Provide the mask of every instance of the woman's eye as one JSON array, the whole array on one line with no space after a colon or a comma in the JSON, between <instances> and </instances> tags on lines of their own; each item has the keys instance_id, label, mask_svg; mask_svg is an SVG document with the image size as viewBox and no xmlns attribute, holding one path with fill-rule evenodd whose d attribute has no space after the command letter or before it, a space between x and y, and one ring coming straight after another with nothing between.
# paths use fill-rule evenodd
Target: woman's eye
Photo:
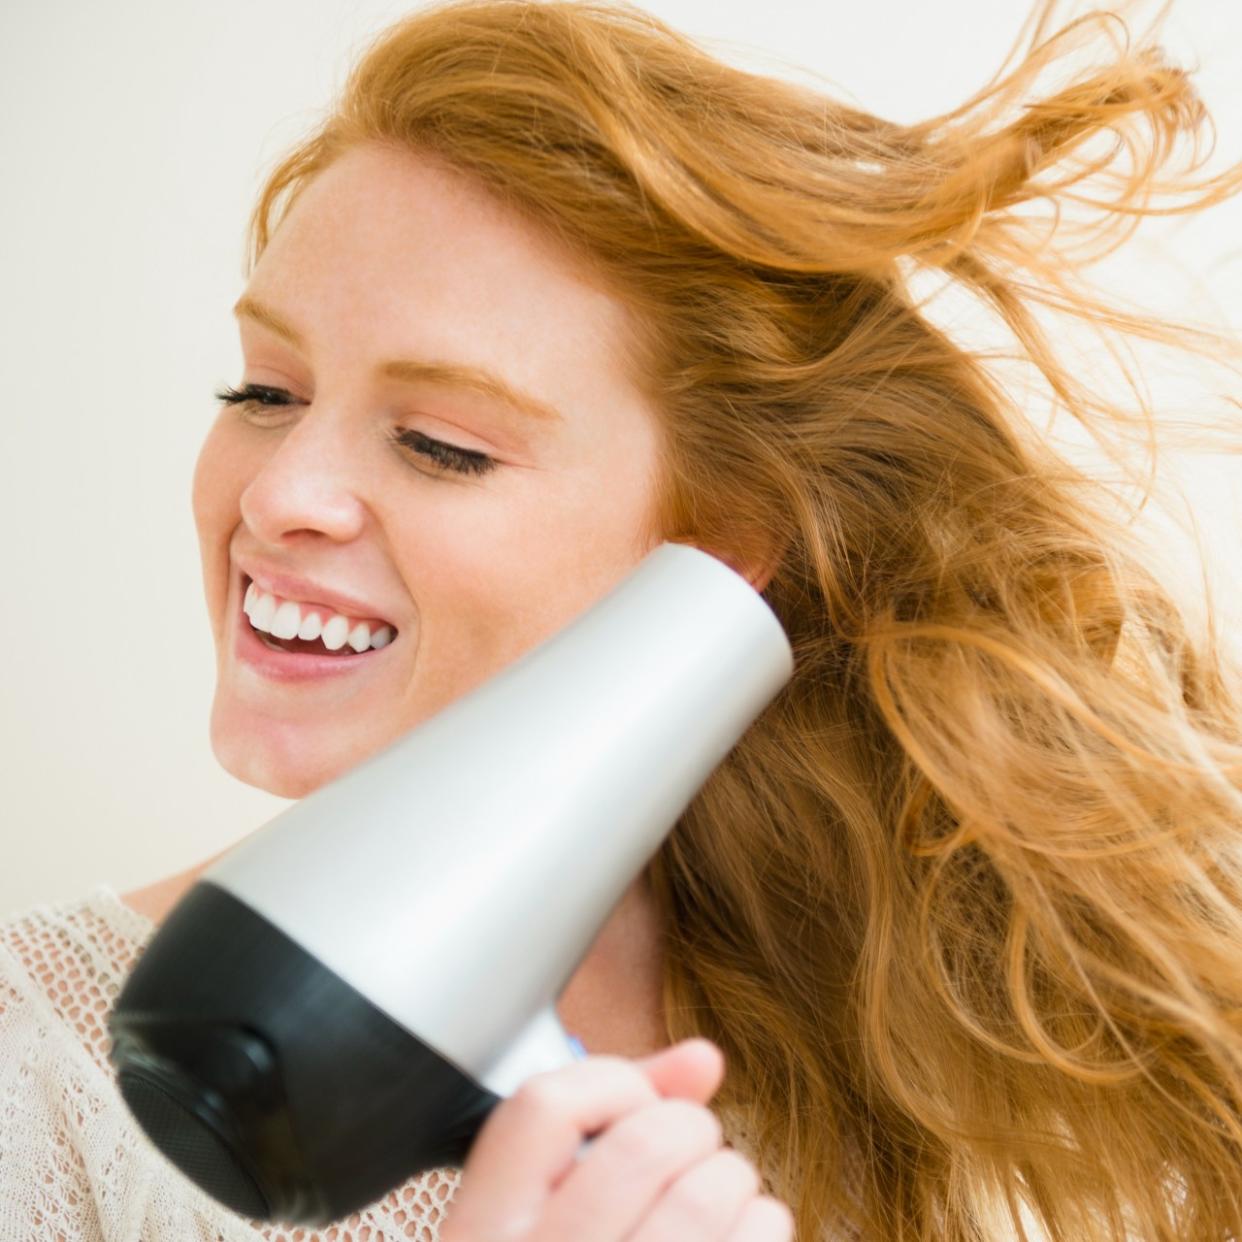
<instances>
[{"instance_id":1,"label":"woman's eye","mask_svg":"<svg viewBox=\"0 0 1242 1242\"><path fill-rule=\"evenodd\" d=\"M228 385L214 392L216 399L224 403L241 406L255 404L265 406L293 404L293 397L287 390L256 384L244 384L241 389L234 389Z\"/></svg>"},{"instance_id":2,"label":"woman's eye","mask_svg":"<svg viewBox=\"0 0 1242 1242\"><path fill-rule=\"evenodd\" d=\"M498 463L490 456L479 451L463 449L431 438L415 430L397 427L391 434L391 439L402 447L407 448L430 460L435 464L458 473L477 476L485 474L494 469Z\"/></svg>"},{"instance_id":3,"label":"woman's eye","mask_svg":"<svg viewBox=\"0 0 1242 1242\"><path fill-rule=\"evenodd\" d=\"M488 455L477 451L464 449L429 437L411 429L399 428L390 433L390 439L401 447L415 452L438 467L462 474L478 476L488 473L499 463ZM216 399L226 404L242 407L250 406L275 407L295 404L296 400L287 390L256 384L245 384L239 390L228 386L214 392Z\"/></svg>"}]
</instances>

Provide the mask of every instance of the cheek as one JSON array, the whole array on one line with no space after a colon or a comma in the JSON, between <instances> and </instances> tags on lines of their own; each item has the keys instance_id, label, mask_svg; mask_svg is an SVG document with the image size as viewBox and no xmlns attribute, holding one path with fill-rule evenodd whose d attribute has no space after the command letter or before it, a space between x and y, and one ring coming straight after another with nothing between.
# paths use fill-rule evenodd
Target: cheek
<instances>
[{"instance_id":1,"label":"cheek","mask_svg":"<svg viewBox=\"0 0 1242 1242\"><path fill-rule=\"evenodd\" d=\"M230 430L224 423L222 415L209 431L199 451L192 480L192 503L194 519L203 547L231 529L239 512L239 499L246 480L246 465Z\"/></svg>"},{"instance_id":2,"label":"cheek","mask_svg":"<svg viewBox=\"0 0 1242 1242\"><path fill-rule=\"evenodd\" d=\"M247 464L234 441L231 429L224 425L221 417L213 426L204 440L197 459L192 480L192 510L199 543L204 590L210 614L217 617L224 607L228 586L229 542L240 516L239 500L247 478Z\"/></svg>"}]
</instances>

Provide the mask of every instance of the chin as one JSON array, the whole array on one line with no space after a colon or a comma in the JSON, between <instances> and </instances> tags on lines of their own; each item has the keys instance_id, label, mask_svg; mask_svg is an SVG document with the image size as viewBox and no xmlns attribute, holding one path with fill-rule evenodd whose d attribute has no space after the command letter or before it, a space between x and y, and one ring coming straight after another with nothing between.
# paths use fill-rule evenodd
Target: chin
<instances>
[{"instance_id":1,"label":"chin","mask_svg":"<svg viewBox=\"0 0 1242 1242\"><path fill-rule=\"evenodd\" d=\"M270 723L264 729L250 728L242 729L226 726L213 716L211 731L211 744L216 760L225 771L243 783L286 799L298 800L340 776L361 760L360 756L342 754L338 746L329 754L318 753L318 748L306 744L305 729L295 725L286 728Z\"/></svg>"}]
</instances>

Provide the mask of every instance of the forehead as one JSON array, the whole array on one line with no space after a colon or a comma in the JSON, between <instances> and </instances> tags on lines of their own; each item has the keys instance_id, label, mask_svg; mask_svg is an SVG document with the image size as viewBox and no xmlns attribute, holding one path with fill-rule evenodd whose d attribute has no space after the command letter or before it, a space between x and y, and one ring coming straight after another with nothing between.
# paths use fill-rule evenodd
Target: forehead
<instances>
[{"instance_id":1,"label":"forehead","mask_svg":"<svg viewBox=\"0 0 1242 1242\"><path fill-rule=\"evenodd\" d=\"M258 261L247 292L285 315L302 333L315 355L376 359L412 355L498 370L516 386L563 410L599 400L600 389L626 386L619 345L627 326L627 307L597 285L556 241L491 195L478 181L433 157L381 147L361 147L347 153L305 186Z\"/></svg>"}]
</instances>

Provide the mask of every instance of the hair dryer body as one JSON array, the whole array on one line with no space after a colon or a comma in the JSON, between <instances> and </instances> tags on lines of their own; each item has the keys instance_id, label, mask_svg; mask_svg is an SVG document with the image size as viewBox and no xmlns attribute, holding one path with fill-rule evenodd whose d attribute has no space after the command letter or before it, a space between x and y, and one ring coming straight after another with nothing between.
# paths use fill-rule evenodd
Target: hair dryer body
<instances>
[{"instance_id":1,"label":"hair dryer body","mask_svg":"<svg viewBox=\"0 0 1242 1242\"><path fill-rule=\"evenodd\" d=\"M690 546L666 543L654 550L611 592L554 636L357 767L289 808L217 861L173 910L133 969L109 1018L120 1091L148 1136L197 1185L244 1216L316 1226L343 1218L419 1171L461 1163L491 1109L530 1076L574 1057L554 1003L610 914L707 778L792 674L792 653L780 624L758 593L726 564Z\"/></svg>"}]
</instances>

